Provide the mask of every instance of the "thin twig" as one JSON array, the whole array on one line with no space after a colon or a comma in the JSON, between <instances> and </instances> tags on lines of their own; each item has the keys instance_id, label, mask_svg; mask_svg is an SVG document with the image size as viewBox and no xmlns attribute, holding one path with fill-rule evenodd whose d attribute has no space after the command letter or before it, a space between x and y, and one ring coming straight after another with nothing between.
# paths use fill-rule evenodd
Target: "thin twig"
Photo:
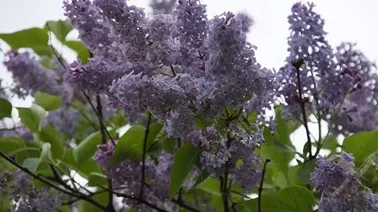
<instances>
[{"instance_id":1,"label":"thin twig","mask_svg":"<svg viewBox=\"0 0 378 212\"><path fill-rule=\"evenodd\" d=\"M3 131L15 131L15 130L23 128L23 126L14 126L16 127L8 128L0 128L0 132Z\"/></svg>"},{"instance_id":2,"label":"thin twig","mask_svg":"<svg viewBox=\"0 0 378 212\"><path fill-rule=\"evenodd\" d=\"M110 134L108 130L105 126L104 121L100 115L98 114L97 110L93 104L90 98L82 88L81 90L82 92L90 105L98 118L100 120L101 124L101 125L104 129L106 133L110 139L113 145L115 146L115 142Z\"/></svg>"},{"instance_id":3,"label":"thin twig","mask_svg":"<svg viewBox=\"0 0 378 212\"><path fill-rule=\"evenodd\" d=\"M229 161L227 161L225 165L225 169L224 176L221 183L221 190L223 202L224 208L224 212L229 212L229 203L228 199L229 197L228 184L229 166ZM230 148L231 143L231 139L230 132L227 132L227 148Z\"/></svg>"},{"instance_id":4,"label":"thin twig","mask_svg":"<svg viewBox=\"0 0 378 212\"><path fill-rule=\"evenodd\" d=\"M309 156L310 160L312 157L312 149L310 133L309 128L307 122L307 118L305 106L305 102L302 95L302 91L300 75L300 67L304 64L304 60L302 59L299 60L293 63L294 68L295 67L297 74L298 92L299 98L299 104L301 108L302 116L303 120L303 124L305 128L306 131L308 148Z\"/></svg>"},{"instance_id":5,"label":"thin twig","mask_svg":"<svg viewBox=\"0 0 378 212\"><path fill-rule=\"evenodd\" d=\"M157 205L154 205L143 199L141 199L137 197L130 196L122 193L114 192L115 191L111 192L118 196L123 197L137 201L138 201L143 204L147 206L160 212L169 212L165 210L156 206Z\"/></svg>"},{"instance_id":6,"label":"thin twig","mask_svg":"<svg viewBox=\"0 0 378 212\"><path fill-rule=\"evenodd\" d=\"M170 68L174 78L175 77L177 76L177 75L175 71L173 66L171 65L170 64Z\"/></svg>"},{"instance_id":7,"label":"thin twig","mask_svg":"<svg viewBox=\"0 0 378 212\"><path fill-rule=\"evenodd\" d=\"M102 123L103 117L103 111L101 102L101 98L99 94L96 95L97 110L99 122L101 126L101 132L102 144L106 144L106 137L105 130L103 130L107 127L105 127L103 121ZM109 191L108 197L108 201L107 210L110 211L115 211L113 204L113 194L110 192ZM108 188L111 192L112 189L112 180L107 175L107 180Z\"/></svg>"},{"instance_id":8,"label":"thin twig","mask_svg":"<svg viewBox=\"0 0 378 212\"><path fill-rule=\"evenodd\" d=\"M9 157L4 154L5 153L0 152L0 156L15 166L22 171L36 179L49 186L61 192L70 196L76 197L88 202L101 209L105 211L106 209L107 208L100 204L98 202L87 196L79 192L72 193L54 184L40 176L35 174L26 168L23 167L14 161Z\"/></svg>"},{"instance_id":9,"label":"thin twig","mask_svg":"<svg viewBox=\"0 0 378 212\"><path fill-rule=\"evenodd\" d=\"M257 208L257 212L261 212L261 204L262 198L263 184L265 176L267 165L271 160L270 159L266 159L263 167L261 179L259 188L258 189L258 199Z\"/></svg>"},{"instance_id":10,"label":"thin twig","mask_svg":"<svg viewBox=\"0 0 378 212\"><path fill-rule=\"evenodd\" d=\"M146 127L145 132L143 144L142 161L142 168L141 173L142 171L141 182L139 198L142 199L143 197L144 190L145 178L145 168L146 150L147 142L150 129L151 119L151 113L149 113Z\"/></svg>"}]
</instances>

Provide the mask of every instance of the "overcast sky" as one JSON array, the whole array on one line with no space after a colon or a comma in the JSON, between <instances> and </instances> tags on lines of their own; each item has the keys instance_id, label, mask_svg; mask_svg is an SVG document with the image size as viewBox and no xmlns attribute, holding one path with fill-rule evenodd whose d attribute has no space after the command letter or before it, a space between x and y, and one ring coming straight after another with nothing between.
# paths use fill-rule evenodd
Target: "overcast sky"
<instances>
[{"instance_id":1,"label":"overcast sky","mask_svg":"<svg viewBox=\"0 0 378 212\"><path fill-rule=\"evenodd\" d=\"M256 54L259 63L268 68L279 68L287 55L287 36L289 35L287 17L290 13L290 9L295 0L202 0L202 2L208 5L208 11L209 17L228 11L236 12L240 11L247 12L253 16L255 20L255 24L249 36L249 41L258 47ZM371 60L378 61L378 0L315 0L316 10L326 20L325 25L325 29L328 33L328 39L331 45L335 46L344 41L357 42L358 46ZM51 20L64 19L62 8L62 0L0 0L0 33L7 33L31 27L42 27L47 20ZM130 2L144 7L148 5L148 0L133 0ZM7 76L4 66L0 65L0 79ZM304 141L303 134L298 133L295 140L299 139ZM6 46L1 43L1 47L6 50ZM4 59L0 53L0 62ZM24 103L16 101L17 105Z\"/></svg>"}]
</instances>

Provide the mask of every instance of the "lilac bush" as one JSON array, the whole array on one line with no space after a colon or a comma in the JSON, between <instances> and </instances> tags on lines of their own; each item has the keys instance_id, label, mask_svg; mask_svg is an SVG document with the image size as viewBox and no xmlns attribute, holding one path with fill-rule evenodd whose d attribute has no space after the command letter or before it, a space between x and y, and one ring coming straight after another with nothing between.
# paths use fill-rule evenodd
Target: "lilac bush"
<instances>
[{"instance_id":1,"label":"lilac bush","mask_svg":"<svg viewBox=\"0 0 378 212\"><path fill-rule=\"evenodd\" d=\"M4 64L13 77L13 84L7 88L0 84L0 118L3 122L0 132L0 168L2 175L0 182L0 196L6 204L0 206L3 211L170 211L174 212L183 211L320 211L356 211L369 212L378 211L376 164L377 75L375 65L353 43L344 42L334 48L327 40L324 21L313 3L294 3L289 17L288 57L277 71L260 65L257 59L256 47L247 39L255 20L246 13L225 12L210 18L207 14L207 6L198 0L151 0L152 14L123 0L65 0L62 5L67 21L49 21L44 28L29 29L28 36L34 30L49 37L53 33L61 44L77 52L79 58L69 62L56 51L56 45L49 42L37 47L33 43L20 50L0 34L0 39L9 43L11 50L5 54ZM306 142L302 149L295 149L290 135L301 126L305 127ZM25 98L30 96L35 97L33 104L27 108L13 107L9 97ZM314 137L308 123L313 121L314 116L319 133L318 138ZM20 122L13 121L13 129L8 123L12 118L12 110L17 110ZM68 40L67 35L74 28L78 33L79 40ZM341 135L346 137L341 144L335 139ZM327 130L326 135L321 131L325 122ZM320 150L329 150L330 155L324 155ZM78 175L86 180L78 180Z\"/></svg>"}]
</instances>

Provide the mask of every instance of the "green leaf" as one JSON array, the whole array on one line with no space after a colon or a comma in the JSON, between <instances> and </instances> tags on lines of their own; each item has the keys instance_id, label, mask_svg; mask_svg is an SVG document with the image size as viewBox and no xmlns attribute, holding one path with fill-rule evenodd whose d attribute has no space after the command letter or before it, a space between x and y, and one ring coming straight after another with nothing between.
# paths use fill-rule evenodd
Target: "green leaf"
<instances>
[{"instance_id":1,"label":"green leaf","mask_svg":"<svg viewBox=\"0 0 378 212\"><path fill-rule=\"evenodd\" d=\"M73 150L71 149L67 149L64 153L64 154L61 160L61 165L63 164L68 167L68 168L73 169L78 172L81 176L85 178L89 178L89 175L92 173L101 173L102 171L101 169L93 158L90 158L90 159L83 162L79 165L76 164L73 154Z\"/></svg>"},{"instance_id":2,"label":"green leaf","mask_svg":"<svg viewBox=\"0 0 378 212\"><path fill-rule=\"evenodd\" d=\"M73 152L73 156L77 165L80 166L86 161L90 159L94 154L97 150L97 147L100 143L101 145L101 134L98 130L97 132L91 134L77 146L74 148Z\"/></svg>"},{"instance_id":3,"label":"green leaf","mask_svg":"<svg viewBox=\"0 0 378 212\"><path fill-rule=\"evenodd\" d=\"M354 162L356 165L356 167L358 167L364 163L366 159L378 149L378 131L374 131L372 132L363 132L357 133L344 139L343 143L342 148L345 152L352 153L355 158Z\"/></svg>"},{"instance_id":4,"label":"green leaf","mask_svg":"<svg viewBox=\"0 0 378 212\"><path fill-rule=\"evenodd\" d=\"M80 212L103 212L105 211L101 209L92 204L85 201L80 201L78 205L77 211ZM108 200L108 193L106 192L99 194L93 196L93 199L98 203L104 206L104 208L107 204Z\"/></svg>"},{"instance_id":5,"label":"green leaf","mask_svg":"<svg viewBox=\"0 0 378 212\"><path fill-rule=\"evenodd\" d=\"M23 162L22 166L28 169L32 172L34 173L36 172L39 165L40 159L38 158L28 158Z\"/></svg>"},{"instance_id":6,"label":"green leaf","mask_svg":"<svg viewBox=\"0 0 378 212\"><path fill-rule=\"evenodd\" d=\"M16 153L15 154L15 161L20 164L23 164L24 161L29 158L39 158L40 156L41 151L39 147L31 147L27 146L29 147L22 149Z\"/></svg>"},{"instance_id":7,"label":"green leaf","mask_svg":"<svg viewBox=\"0 0 378 212\"><path fill-rule=\"evenodd\" d=\"M142 160L143 146L145 134L145 128L140 125L134 125L127 130L125 134L123 134L116 145L114 154L110 160L110 164L116 164L121 162L126 159L137 160ZM147 151L153 143L157 135L161 131L162 125L158 123L154 123L150 125L146 146Z\"/></svg>"},{"instance_id":8,"label":"green leaf","mask_svg":"<svg viewBox=\"0 0 378 212\"><path fill-rule=\"evenodd\" d=\"M290 139L291 130L290 127L290 123L282 119L281 112L279 108L276 112L276 122L277 134L273 135L270 132L270 130L266 128L264 131L264 135L265 141L262 145L261 150L261 154L264 159L268 158L272 161L270 165L274 165L275 166L286 175L288 169L288 165L290 161L294 158L295 154L295 148Z\"/></svg>"},{"instance_id":9,"label":"green leaf","mask_svg":"<svg viewBox=\"0 0 378 212\"><path fill-rule=\"evenodd\" d=\"M26 147L22 138L18 137L4 137L0 139L0 150L5 154L12 154L18 152Z\"/></svg>"},{"instance_id":10,"label":"green leaf","mask_svg":"<svg viewBox=\"0 0 378 212\"><path fill-rule=\"evenodd\" d=\"M199 151L196 147L189 143L186 143L178 149L174 156L174 160L173 165L171 170L170 183L169 192L169 196L172 197L180 188L185 179L191 170L196 160L199 155Z\"/></svg>"},{"instance_id":11,"label":"green leaf","mask_svg":"<svg viewBox=\"0 0 378 212\"><path fill-rule=\"evenodd\" d=\"M41 107L35 104L31 104L33 105L29 108L24 108L18 107L18 112L22 123L32 132L39 132L41 123L45 117L46 113L46 111Z\"/></svg>"},{"instance_id":12,"label":"green leaf","mask_svg":"<svg viewBox=\"0 0 378 212\"><path fill-rule=\"evenodd\" d=\"M60 42L64 43L66 39L67 34L71 31L73 30L72 24L68 21L67 20L65 21L60 20L56 21L47 21L44 28L46 29L44 30L48 30L54 33L56 37Z\"/></svg>"},{"instance_id":13,"label":"green leaf","mask_svg":"<svg viewBox=\"0 0 378 212\"><path fill-rule=\"evenodd\" d=\"M170 138L166 138L163 142L164 148L163 146L164 151L168 152L173 154L174 153L177 141L177 139L173 137L168 137Z\"/></svg>"},{"instance_id":14,"label":"green leaf","mask_svg":"<svg viewBox=\"0 0 378 212\"><path fill-rule=\"evenodd\" d=\"M39 159L39 163L41 163L45 161L49 161L51 158L51 154L50 149L51 151L51 147L50 143L44 143L42 147L42 151Z\"/></svg>"},{"instance_id":15,"label":"green leaf","mask_svg":"<svg viewBox=\"0 0 378 212\"><path fill-rule=\"evenodd\" d=\"M156 158L158 158L160 155L163 149L163 142L161 141L156 141L158 142L154 142L149 148L148 147L147 154L152 156Z\"/></svg>"},{"instance_id":16,"label":"green leaf","mask_svg":"<svg viewBox=\"0 0 378 212\"><path fill-rule=\"evenodd\" d=\"M288 186L303 185L298 178L298 175L299 169L303 166L299 165L295 165L297 166L293 166L289 168L288 173Z\"/></svg>"},{"instance_id":17,"label":"green leaf","mask_svg":"<svg viewBox=\"0 0 378 212\"><path fill-rule=\"evenodd\" d=\"M219 180L217 180L211 177L208 177L208 178L198 185L196 188L207 192L209 193L217 196L221 196L220 189L219 191L220 185L220 184Z\"/></svg>"},{"instance_id":18,"label":"green leaf","mask_svg":"<svg viewBox=\"0 0 378 212\"><path fill-rule=\"evenodd\" d=\"M70 206L66 205L63 205L58 207L59 212L72 212Z\"/></svg>"},{"instance_id":19,"label":"green leaf","mask_svg":"<svg viewBox=\"0 0 378 212\"><path fill-rule=\"evenodd\" d=\"M107 179L106 175L99 173L90 173L88 179L88 186L94 186L94 187L102 185L106 185L107 181Z\"/></svg>"},{"instance_id":20,"label":"green leaf","mask_svg":"<svg viewBox=\"0 0 378 212\"><path fill-rule=\"evenodd\" d=\"M261 211L266 212L312 212L312 207L315 202L314 196L309 190L304 187L296 186L291 186L293 187L288 187L281 190L275 195L263 195L261 200ZM257 211L257 199L247 201L239 202L237 206L238 211L242 212Z\"/></svg>"},{"instance_id":21,"label":"green leaf","mask_svg":"<svg viewBox=\"0 0 378 212\"><path fill-rule=\"evenodd\" d=\"M5 212L11 212L11 210L10 210L12 207L11 203L7 194L5 193L7 192L1 192L0 195L0 211Z\"/></svg>"},{"instance_id":22,"label":"green leaf","mask_svg":"<svg viewBox=\"0 0 378 212\"><path fill-rule=\"evenodd\" d=\"M212 125L214 122L214 120L204 119L206 118L200 117L196 117L196 126L203 129L207 127Z\"/></svg>"},{"instance_id":23,"label":"green leaf","mask_svg":"<svg viewBox=\"0 0 378 212\"><path fill-rule=\"evenodd\" d=\"M35 97L35 103L43 108L47 111L53 111L59 109L61 105L62 100L62 96L56 96L45 93L39 91L35 94L34 99Z\"/></svg>"},{"instance_id":24,"label":"green leaf","mask_svg":"<svg viewBox=\"0 0 378 212\"><path fill-rule=\"evenodd\" d=\"M63 163L71 168L77 167L76 166L75 160L73 154L73 149L70 148L65 151L64 152L63 157L62 155L61 162Z\"/></svg>"},{"instance_id":25,"label":"green leaf","mask_svg":"<svg viewBox=\"0 0 378 212\"><path fill-rule=\"evenodd\" d=\"M76 52L78 55L77 57L80 59L83 64L86 64L90 56L90 52L89 51L83 43L79 41L66 41L64 44Z\"/></svg>"},{"instance_id":26,"label":"green leaf","mask_svg":"<svg viewBox=\"0 0 378 212\"><path fill-rule=\"evenodd\" d=\"M26 48L30 48L34 50L38 55L43 56L51 56L53 52L52 51L50 47L48 45L48 41L49 37L47 31L43 29L39 28L28 28L30 29L26 29L19 31L15 32L6 34L4 33L0 34L0 39L4 40L12 49Z\"/></svg>"},{"instance_id":27,"label":"green leaf","mask_svg":"<svg viewBox=\"0 0 378 212\"><path fill-rule=\"evenodd\" d=\"M102 170L98 165L95 159L91 158L90 159L86 161L80 166L76 166L76 171L82 176L86 178L89 178L90 174L95 173L102 173Z\"/></svg>"},{"instance_id":28,"label":"green leaf","mask_svg":"<svg viewBox=\"0 0 378 212\"><path fill-rule=\"evenodd\" d=\"M12 117L12 113L11 115L12 109L12 104L7 100L3 98L0 98L0 106L1 104L0 111L0 119L2 119L6 117Z\"/></svg>"},{"instance_id":29,"label":"green leaf","mask_svg":"<svg viewBox=\"0 0 378 212\"><path fill-rule=\"evenodd\" d=\"M303 183L308 185L312 185L312 183L310 179L310 173L313 172L316 165L316 164L315 160L311 160L309 161L305 161L300 167L298 171L298 179Z\"/></svg>"},{"instance_id":30,"label":"green leaf","mask_svg":"<svg viewBox=\"0 0 378 212\"><path fill-rule=\"evenodd\" d=\"M335 135L331 134L329 135L328 136L326 140L325 139L322 147L322 148L331 150L332 151L336 150L336 149L339 145L337 139L337 137Z\"/></svg>"},{"instance_id":31,"label":"green leaf","mask_svg":"<svg viewBox=\"0 0 378 212\"><path fill-rule=\"evenodd\" d=\"M63 146L64 140L62 136L54 127L50 125L47 125L42 128L40 134L39 132L39 136L41 140L50 144L51 144L51 149L52 157L55 159L61 158L63 153Z\"/></svg>"}]
</instances>

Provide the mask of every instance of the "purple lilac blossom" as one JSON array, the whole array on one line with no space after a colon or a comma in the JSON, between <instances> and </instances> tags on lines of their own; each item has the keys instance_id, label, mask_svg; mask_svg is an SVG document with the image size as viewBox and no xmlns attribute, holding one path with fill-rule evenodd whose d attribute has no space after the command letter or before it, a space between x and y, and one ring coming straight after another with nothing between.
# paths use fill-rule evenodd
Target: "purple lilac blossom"
<instances>
[{"instance_id":1,"label":"purple lilac blossom","mask_svg":"<svg viewBox=\"0 0 378 212\"><path fill-rule=\"evenodd\" d=\"M59 193L57 193L54 189L44 186L40 187L36 187L33 183L33 178L29 175L19 170L19 171L13 173L5 172L1 174L0 188L1 187L3 192L5 192L8 199L15 202L12 206L12 211L17 212L35 212L33 211L43 212L58 211L58 207L60 206L62 198L67 198Z\"/></svg>"},{"instance_id":2,"label":"purple lilac blossom","mask_svg":"<svg viewBox=\"0 0 378 212\"><path fill-rule=\"evenodd\" d=\"M64 76L67 81L73 85L81 89L95 93L103 93L107 91L108 87L114 79L122 75L123 71L119 69L119 68L115 63L104 60L104 58L100 57L89 58L89 63L84 65L79 62L81 61L76 61L71 63L67 71Z\"/></svg>"},{"instance_id":3,"label":"purple lilac blossom","mask_svg":"<svg viewBox=\"0 0 378 212\"><path fill-rule=\"evenodd\" d=\"M328 159L321 157L318 160L314 172L310 173L310 178L313 182L317 191L321 193L321 198L319 204L319 211L322 212L354 211L352 210L363 211L368 211L372 208L376 208L376 201L370 189L363 186L358 172L355 170L354 157L346 152L341 152L341 155L334 155Z\"/></svg>"},{"instance_id":4,"label":"purple lilac blossom","mask_svg":"<svg viewBox=\"0 0 378 212\"><path fill-rule=\"evenodd\" d=\"M332 125L332 131L336 134L342 134L346 135L353 133L364 131L371 131L376 129L376 125L375 122L378 116L377 109L377 99L378 93L377 87L378 77L376 73L375 63L373 63L351 43L342 43L337 49L336 56L339 69L339 78L336 78L339 84L327 84L330 96L334 96L339 95L339 99L336 109L337 116L328 116L327 121Z\"/></svg>"},{"instance_id":5,"label":"purple lilac blossom","mask_svg":"<svg viewBox=\"0 0 378 212\"><path fill-rule=\"evenodd\" d=\"M27 95L34 94L38 91L48 93L52 95L63 96L63 101L66 102L70 101L72 97L72 90L70 86L63 82L59 82L59 77L57 73L42 66L40 62L28 52L21 52L11 51L6 54L7 58L4 63L8 70L12 73L15 84L13 91L15 93L21 98L25 98Z\"/></svg>"},{"instance_id":6,"label":"purple lilac blossom","mask_svg":"<svg viewBox=\"0 0 378 212\"><path fill-rule=\"evenodd\" d=\"M317 109L323 104L319 96L320 86L329 82L322 80L320 84L317 83L319 77L326 79L332 78L335 67L332 49L325 37L327 33L324 30L324 20L314 10L315 5L312 3L307 4L297 3L292 6L292 13L288 18L290 26L290 35L288 39L289 46L288 50L290 54L286 59L286 65L278 71L276 81L282 85L277 93L284 98L284 106L282 112L286 116L291 115L300 120L300 105L297 100L298 98L298 73L300 78L301 86L302 98L308 98L306 105L306 109L311 110ZM292 65L293 62L297 62L299 60L303 60L304 64L299 68Z\"/></svg>"},{"instance_id":7,"label":"purple lilac blossom","mask_svg":"<svg viewBox=\"0 0 378 212\"><path fill-rule=\"evenodd\" d=\"M110 158L114 152L114 148L113 143L109 142L98 146L98 150L95 155L98 165L104 169L112 180L115 186L123 186L126 188L121 191L130 196L138 197L140 190L140 183L142 163L139 161L126 160L115 166L110 166L108 163ZM147 158L145 162L145 181L147 185L145 186L144 199L162 208L168 197L170 174L171 168L173 164L173 156L163 151L157 160L157 165L151 158ZM143 207L137 204L137 201L124 198L123 203L129 206L135 205L136 208ZM190 178L188 178L185 183L190 186ZM193 171L194 175L198 172Z\"/></svg>"},{"instance_id":8,"label":"purple lilac blossom","mask_svg":"<svg viewBox=\"0 0 378 212\"><path fill-rule=\"evenodd\" d=\"M257 125L255 131L249 132L235 125L230 125L229 138L224 138L213 125L203 130L195 130L188 134L186 138L194 145L201 149L201 153L200 158L202 167L215 174L223 174L227 166L228 171L231 176L233 183L242 186L247 191L249 191L257 185L261 177L261 170L259 169L260 161L259 156L255 154L255 150L260 147L261 142L264 140L263 135L263 131ZM236 164L241 161L241 165Z\"/></svg>"},{"instance_id":9,"label":"purple lilac blossom","mask_svg":"<svg viewBox=\"0 0 378 212\"><path fill-rule=\"evenodd\" d=\"M180 44L179 48L180 48L179 52L177 56L177 64L186 66L194 68L200 68L202 63L201 62L204 56L204 45L207 35L207 22L206 5L201 4L199 0L180 0L178 5L172 14L175 21L176 29L174 33L178 40Z\"/></svg>"}]
</instances>

